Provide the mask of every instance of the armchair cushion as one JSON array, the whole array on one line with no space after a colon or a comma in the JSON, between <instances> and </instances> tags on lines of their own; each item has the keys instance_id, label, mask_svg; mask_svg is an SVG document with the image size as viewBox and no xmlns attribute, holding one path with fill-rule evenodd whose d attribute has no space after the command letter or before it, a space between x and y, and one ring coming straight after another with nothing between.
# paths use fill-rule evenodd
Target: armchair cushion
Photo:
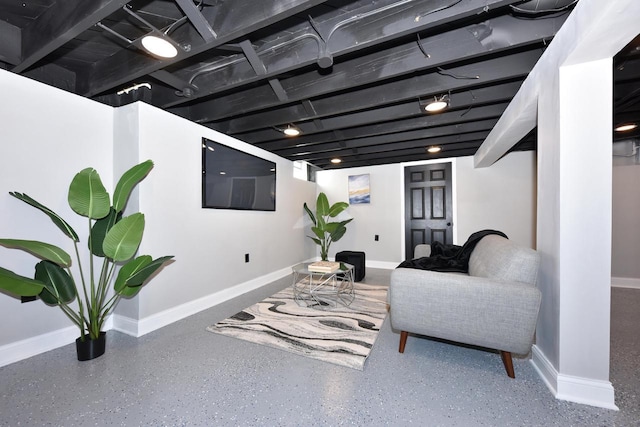
<instances>
[{"instance_id":1,"label":"armchair cushion","mask_svg":"<svg viewBox=\"0 0 640 427\"><path fill-rule=\"evenodd\" d=\"M433 337L521 354L527 354L530 349L535 328L541 295L537 288L523 284L471 276L459 273L447 273L409 269L397 269L392 272L389 294L390 314L393 328L400 330L412 332Z\"/></svg>"}]
</instances>

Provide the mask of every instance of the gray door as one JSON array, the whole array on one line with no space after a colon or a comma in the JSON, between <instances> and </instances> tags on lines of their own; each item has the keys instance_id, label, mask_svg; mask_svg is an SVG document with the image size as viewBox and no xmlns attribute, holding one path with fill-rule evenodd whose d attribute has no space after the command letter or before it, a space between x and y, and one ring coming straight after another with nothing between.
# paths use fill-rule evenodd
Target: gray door
<instances>
[{"instance_id":1,"label":"gray door","mask_svg":"<svg viewBox=\"0 0 640 427\"><path fill-rule=\"evenodd\" d=\"M419 244L430 244L436 241L450 245L453 241L452 212L452 192L451 163L440 163L424 165L405 167L405 259L412 259L415 246Z\"/></svg>"}]
</instances>

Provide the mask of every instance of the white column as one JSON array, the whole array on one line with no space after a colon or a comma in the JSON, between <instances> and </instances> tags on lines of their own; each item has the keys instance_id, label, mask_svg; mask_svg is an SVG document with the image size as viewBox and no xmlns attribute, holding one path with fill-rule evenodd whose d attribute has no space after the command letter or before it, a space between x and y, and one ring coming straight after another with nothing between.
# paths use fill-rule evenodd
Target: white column
<instances>
[{"instance_id":1,"label":"white column","mask_svg":"<svg viewBox=\"0 0 640 427\"><path fill-rule=\"evenodd\" d=\"M557 80L548 82L548 87L541 91L539 106L539 148L538 247L543 257L541 284L544 296L538 330L538 339L533 362L545 372L545 377L555 391L557 398L615 409L613 388L609 380L611 229L612 162L611 157L612 131L612 60L609 58L560 68Z\"/></svg>"}]
</instances>

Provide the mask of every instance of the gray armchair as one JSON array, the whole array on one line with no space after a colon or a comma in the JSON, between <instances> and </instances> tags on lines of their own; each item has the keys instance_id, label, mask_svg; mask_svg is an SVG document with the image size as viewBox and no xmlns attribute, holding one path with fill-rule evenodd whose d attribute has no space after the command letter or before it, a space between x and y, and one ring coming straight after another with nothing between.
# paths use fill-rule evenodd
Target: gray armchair
<instances>
[{"instance_id":1,"label":"gray armchair","mask_svg":"<svg viewBox=\"0 0 640 427\"><path fill-rule=\"evenodd\" d=\"M399 351L403 354L409 332L422 335L499 350L508 376L515 378L511 354L528 354L532 346L541 298L541 294L536 285L540 257L533 249L521 247L500 236L488 234L478 242L470 256L468 273L447 273L406 268L398 268L392 272L389 293L390 316L392 327L401 332ZM423 256L429 248L421 247L416 250L416 255Z\"/></svg>"}]
</instances>

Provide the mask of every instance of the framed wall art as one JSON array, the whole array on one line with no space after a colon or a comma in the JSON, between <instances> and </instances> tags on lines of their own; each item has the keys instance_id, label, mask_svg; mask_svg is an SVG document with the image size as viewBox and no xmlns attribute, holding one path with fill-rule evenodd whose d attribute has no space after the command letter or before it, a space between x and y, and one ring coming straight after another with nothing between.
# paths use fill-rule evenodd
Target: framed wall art
<instances>
[{"instance_id":1,"label":"framed wall art","mask_svg":"<svg viewBox=\"0 0 640 427\"><path fill-rule=\"evenodd\" d=\"M360 175L350 175L348 178L348 184L349 204L366 204L370 203L370 174L362 174Z\"/></svg>"}]
</instances>

